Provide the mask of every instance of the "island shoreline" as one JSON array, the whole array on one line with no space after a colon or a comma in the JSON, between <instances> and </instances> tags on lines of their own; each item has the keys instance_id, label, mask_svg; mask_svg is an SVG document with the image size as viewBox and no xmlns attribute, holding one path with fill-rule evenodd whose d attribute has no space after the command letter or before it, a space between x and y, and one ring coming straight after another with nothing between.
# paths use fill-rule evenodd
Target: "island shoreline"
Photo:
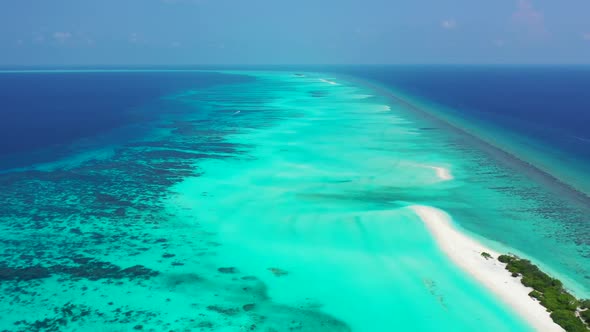
<instances>
[{"instance_id":1,"label":"island shoreline","mask_svg":"<svg viewBox=\"0 0 590 332\"><path fill-rule=\"evenodd\" d=\"M479 150L490 156L495 160L515 170L527 175L532 180L542 185L561 197L566 197L572 202L590 212L590 196L550 173L510 152L482 138L477 136L461 127L422 108L417 106L401 97L397 96L393 91L377 82L372 81L354 76L336 73L330 73L335 76L340 77L345 80L363 85L372 89L384 97L395 103L405 106L413 115L446 129L468 139L469 143Z\"/></svg>"},{"instance_id":2,"label":"island shoreline","mask_svg":"<svg viewBox=\"0 0 590 332\"><path fill-rule=\"evenodd\" d=\"M418 205L408 206L423 222L441 249L454 263L493 293L501 300L508 305L534 329L540 331L555 332L564 330L552 320L548 311L537 301L528 295L533 289L522 284L519 278L514 278L505 268L506 264L502 263L497 260L500 254L494 250L490 249L456 229L452 224L450 216L443 211L430 206ZM491 257L487 258L481 254L488 253Z\"/></svg>"}]
</instances>

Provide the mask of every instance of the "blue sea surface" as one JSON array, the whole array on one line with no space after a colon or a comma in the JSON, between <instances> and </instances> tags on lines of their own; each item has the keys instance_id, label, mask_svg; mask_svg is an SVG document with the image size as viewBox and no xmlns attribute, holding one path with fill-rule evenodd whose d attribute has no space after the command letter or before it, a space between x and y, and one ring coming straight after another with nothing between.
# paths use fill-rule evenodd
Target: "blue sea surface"
<instances>
[{"instance_id":1,"label":"blue sea surface","mask_svg":"<svg viewBox=\"0 0 590 332\"><path fill-rule=\"evenodd\" d=\"M76 330L327 331L475 331L527 331L533 328L507 305L446 258L412 207L427 206L447 212L459 227L484 240L497 241L502 249L515 250L556 271L585 295L590 277L588 222L583 210L477 149L470 138L414 115L414 110L369 85L316 71L320 68L277 67L228 71L110 71L0 72L0 262L0 330ZM480 87L472 91L469 83L497 75L486 69L367 67L333 67L328 70L383 83L446 105L472 117L496 119L500 124L524 124L524 110L517 120L508 120L487 102L495 100ZM559 130L582 138L581 133L564 125ZM448 86L449 74L458 79L455 89ZM501 78L494 79L488 89L500 88ZM519 76L503 68L504 76Z\"/></svg>"},{"instance_id":2,"label":"blue sea surface","mask_svg":"<svg viewBox=\"0 0 590 332\"><path fill-rule=\"evenodd\" d=\"M541 144L569 153L581 162L590 165L590 95L587 90L590 85L590 66L441 66L370 66L339 68L334 71L348 73L378 82L409 94L444 106L463 118L495 125L502 129L532 138Z\"/></svg>"},{"instance_id":3,"label":"blue sea surface","mask_svg":"<svg viewBox=\"0 0 590 332\"><path fill-rule=\"evenodd\" d=\"M80 71L58 71L45 73L31 72L7 72L0 74L0 170L4 169L24 167L38 163L51 161L81 151L72 149L72 145L85 139L84 149L103 146L112 143L118 143L145 133L145 126L161 115L161 104L156 105L162 96L188 88L199 89L220 84L243 82L253 79L244 76L213 73L175 72L121 72L99 71L94 72Z\"/></svg>"},{"instance_id":4,"label":"blue sea surface","mask_svg":"<svg viewBox=\"0 0 590 332\"><path fill-rule=\"evenodd\" d=\"M590 95L586 92L590 84L590 66L447 66L422 65L418 66L353 66L336 68L332 71L361 78L384 87L392 95L460 130L464 129L474 137L479 150L483 141L490 142L495 148L485 148L486 159L496 160L499 169L506 169L504 175L469 165L470 176L461 192L454 193L451 204L445 207L465 229L506 246L503 250L514 251L531 259L548 271L566 281L566 285L579 296L586 297L590 292L590 195L588 177L590 170L590 145L588 125L590 121ZM462 192L470 192L469 209L451 205L461 201ZM493 194L505 194L508 199L500 199ZM497 180L483 180L492 174ZM462 138L462 144L473 140ZM462 160L467 161L470 157L465 155ZM522 204L514 204L518 198ZM532 186L524 191L523 186Z\"/></svg>"}]
</instances>

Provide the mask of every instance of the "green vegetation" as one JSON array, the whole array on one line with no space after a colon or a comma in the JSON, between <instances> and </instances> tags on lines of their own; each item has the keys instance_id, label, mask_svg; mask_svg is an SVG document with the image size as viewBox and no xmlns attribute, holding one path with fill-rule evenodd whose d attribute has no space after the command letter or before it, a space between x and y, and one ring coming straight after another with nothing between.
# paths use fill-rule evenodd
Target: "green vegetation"
<instances>
[{"instance_id":1,"label":"green vegetation","mask_svg":"<svg viewBox=\"0 0 590 332\"><path fill-rule=\"evenodd\" d=\"M587 300L580 301L580 308L583 310L578 313L580 313L580 317L585 321L587 325L590 325L590 299L585 299Z\"/></svg>"},{"instance_id":2,"label":"green vegetation","mask_svg":"<svg viewBox=\"0 0 590 332\"><path fill-rule=\"evenodd\" d=\"M481 255L483 257L487 260L488 259L492 258L492 257L489 253L485 252L482 252Z\"/></svg>"},{"instance_id":3,"label":"green vegetation","mask_svg":"<svg viewBox=\"0 0 590 332\"><path fill-rule=\"evenodd\" d=\"M578 300L564 289L561 281L551 277L542 271L528 260L509 255L502 255L498 257L499 261L507 264L506 269L511 272L513 277L523 276L521 280L522 284L533 289L528 295L538 300L551 314L553 321L569 332L588 332L588 324L590 324L590 300Z\"/></svg>"}]
</instances>

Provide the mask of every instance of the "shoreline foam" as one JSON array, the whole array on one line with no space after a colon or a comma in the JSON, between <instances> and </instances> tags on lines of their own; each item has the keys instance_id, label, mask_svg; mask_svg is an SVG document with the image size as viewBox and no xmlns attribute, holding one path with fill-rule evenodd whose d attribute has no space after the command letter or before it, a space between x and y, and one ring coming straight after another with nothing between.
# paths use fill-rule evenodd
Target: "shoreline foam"
<instances>
[{"instance_id":1,"label":"shoreline foam","mask_svg":"<svg viewBox=\"0 0 590 332\"><path fill-rule=\"evenodd\" d=\"M505 269L505 265L497 260L499 253L488 248L454 228L450 221L450 217L443 211L429 206L413 205L409 207L419 216L435 239L441 249L455 264L468 273L508 305L535 329L541 331L564 331L561 327L554 323L546 309L528 295L532 288L522 285L519 278L515 278ZM482 251L489 253L494 259L486 259L481 255Z\"/></svg>"}]
</instances>

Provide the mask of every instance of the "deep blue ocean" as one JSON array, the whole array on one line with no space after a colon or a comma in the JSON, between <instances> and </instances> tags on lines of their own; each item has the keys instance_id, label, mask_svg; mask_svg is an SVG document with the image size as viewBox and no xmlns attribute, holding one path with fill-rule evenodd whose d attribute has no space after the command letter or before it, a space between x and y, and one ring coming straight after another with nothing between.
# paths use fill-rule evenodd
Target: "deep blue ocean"
<instances>
[{"instance_id":1,"label":"deep blue ocean","mask_svg":"<svg viewBox=\"0 0 590 332\"><path fill-rule=\"evenodd\" d=\"M256 69L322 70L351 75L380 83L406 93L447 107L466 119L492 124L504 130L517 133L533 139L539 143L570 154L580 161L590 164L590 92L590 66L348 66L303 68L305 67L256 67ZM92 137L130 124L139 124L158 114L136 113L134 109L152 102L161 96L188 87L197 88L234 80L238 77L212 73L195 75L188 72L170 72L165 74L154 72L133 73L125 72L76 72L44 74L4 73L0 75L0 168L25 166L30 163L51 160L53 154L68 153L58 149L78 139ZM126 135L132 135L134 131L126 130ZM51 146L51 152L41 153Z\"/></svg>"},{"instance_id":2,"label":"deep blue ocean","mask_svg":"<svg viewBox=\"0 0 590 332\"><path fill-rule=\"evenodd\" d=\"M251 80L245 76L210 73L178 72L106 72L9 73L0 73L0 169L27 167L33 164L52 161L84 149L99 148L103 145L116 144L140 135L148 124L157 117L163 108L166 114L170 112L170 106L159 104L160 97L187 89L199 89L219 84L228 84ZM78 150L75 145L84 143Z\"/></svg>"},{"instance_id":3,"label":"deep blue ocean","mask_svg":"<svg viewBox=\"0 0 590 332\"><path fill-rule=\"evenodd\" d=\"M520 134L533 139L543 146L549 146L558 150L567 152L582 162L590 164L590 92L590 66L366 66L343 68L336 70L371 80L406 93L446 107L467 120L472 120L491 124L503 130Z\"/></svg>"}]
</instances>

